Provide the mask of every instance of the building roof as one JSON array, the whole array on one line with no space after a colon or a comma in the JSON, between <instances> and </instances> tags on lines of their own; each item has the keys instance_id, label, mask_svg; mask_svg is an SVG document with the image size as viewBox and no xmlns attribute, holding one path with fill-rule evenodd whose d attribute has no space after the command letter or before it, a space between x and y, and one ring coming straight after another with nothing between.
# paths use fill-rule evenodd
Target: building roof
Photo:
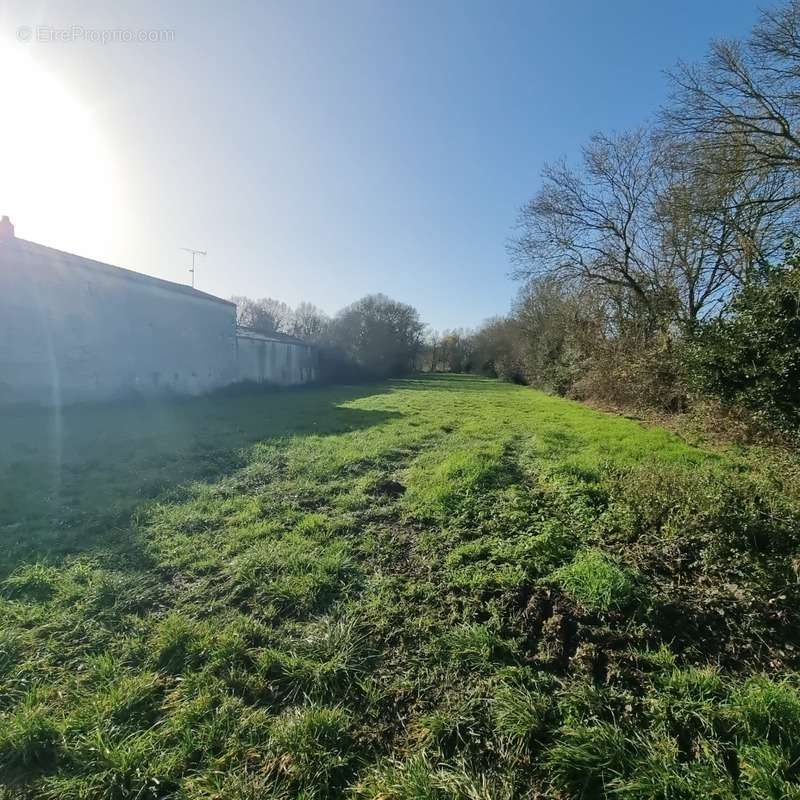
<instances>
[{"instance_id":1,"label":"building roof","mask_svg":"<svg viewBox=\"0 0 800 800\"><path fill-rule=\"evenodd\" d=\"M127 269L62 251L12 236L8 238L0 238L0 258L11 256L21 257L28 264L34 266L38 262L64 266L70 268L78 268L113 276L125 280L156 287L182 294L229 305L235 307L235 303L201 291L190 286L158 278Z\"/></svg>"},{"instance_id":2,"label":"building roof","mask_svg":"<svg viewBox=\"0 0 800 800\"><path fill-rule=\"evenodd\" d=\"M274 341L300 345L307 346L311 344L295 336L278 332L266 332L256 329L243 326L237 326L237 336L267 341Z\"/></svg>"}]
</instances>

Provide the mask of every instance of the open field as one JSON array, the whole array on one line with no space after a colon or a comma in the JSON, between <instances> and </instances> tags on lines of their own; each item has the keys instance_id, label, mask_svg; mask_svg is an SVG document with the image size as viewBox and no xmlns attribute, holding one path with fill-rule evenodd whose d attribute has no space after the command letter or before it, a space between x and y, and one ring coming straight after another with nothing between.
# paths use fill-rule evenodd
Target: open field
<instances>
[{"instance_id":1,"label":"open field","mask_svg":"<svg viewBox=\"0 0 800 800\"><path fill-rule=\"evenodd\" d=\"M778 470L763 452L707 452L668 433L506 383L457 376L420 378L368 386L235 395L153 404L68 410L60 417L32 412L5 414L0 425L0 798L465 798L800 798L799 486L797 465L785 458Z\"/></svg>"}]
</instances>

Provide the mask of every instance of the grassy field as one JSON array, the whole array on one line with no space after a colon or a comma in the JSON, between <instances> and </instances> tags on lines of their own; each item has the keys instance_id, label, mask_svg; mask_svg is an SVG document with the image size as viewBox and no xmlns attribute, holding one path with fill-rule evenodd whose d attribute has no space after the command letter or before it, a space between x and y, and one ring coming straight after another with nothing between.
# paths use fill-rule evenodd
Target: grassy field
<instances>
[{"instance_id":1,"label":"grassy field","mask_svg":"<svg viewBox=\"0 0 800 800\"><path fill-rule=\"evenodd\" d=\"M153 404L3 414L0 437L0 798L373 798L377 800L513 798L800 798L799 486L797 463L755 451L707 452L666 432L507 384L453 375L366 386L233 395Z\"/></svg>"}]
</instances>

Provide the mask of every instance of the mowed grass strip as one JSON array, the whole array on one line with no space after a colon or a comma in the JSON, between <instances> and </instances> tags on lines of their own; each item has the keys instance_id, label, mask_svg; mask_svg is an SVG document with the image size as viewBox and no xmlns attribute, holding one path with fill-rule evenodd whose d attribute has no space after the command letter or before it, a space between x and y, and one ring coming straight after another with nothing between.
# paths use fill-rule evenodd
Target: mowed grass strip
<instances>
[{"instance_id":1,"label":"mowed grass strip","mask_svg":"<svg viewBox=\"0 0 800 800\"><path fill-rule=\"evenodd\" d=\"M519 387L467 376L430 376L366 386L232 394L190 400L4 414L0 462L0 798L706 798L800 798L800 698L797 564L800 515L796 464L785 456L778 471L765 451L709 452L666 432Z\"/></svg>"}]
</instances>

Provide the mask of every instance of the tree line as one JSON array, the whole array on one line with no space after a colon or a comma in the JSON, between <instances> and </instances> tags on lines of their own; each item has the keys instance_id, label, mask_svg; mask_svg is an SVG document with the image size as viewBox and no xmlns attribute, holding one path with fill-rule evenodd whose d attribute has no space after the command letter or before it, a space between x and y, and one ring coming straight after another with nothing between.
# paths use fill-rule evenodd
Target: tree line
<instances>
[{"instance_id":1,"label":"tree line","mask_svg":"<svg viewBox=\"0 0 800 800\"><path fill-rule=\"evenodd\" d=\"M510 312L470 333L454 331L430 341L431 367L484 372L581 399L593 399L621 405L681 410L699 397L712 396L786 430L797 431L800 405L800 263L794 241L800 202L800 1L764 12L745 41L715 41L702 64L679 64L670 75L672 93L654 123L629 132L592 135L574 164L559 160L544 167L541 187L521 211L508 249L520 289Z\"/></svg>"},{"instance_id":2,"label":"tree line","mask_svg":"<svg viewBox=\"0 0 800 800\"><path fill-rule=\"evenodd\" d=\"M237 305L237 324L268 334L292 335L317 346L320 352L320 369L323 380L342 380L396 376L409 373L417 367L419 354L422 350L424 326L416 309L409 305L392 299L381 293L366 296L347 306L331 317L313 304L303 302L293 309L285 303L271 298L256 300L244 297L231 298Z\"/></svg>"},{"instance_id":3,"label":"tree line","mask_svg":"<svg viewBox=\"0 0 800 800\"><path fill-rule=\"evenodd\" d=\"M306 302L293 309L278 301L237 298L240 324L297 336L319 345L333 380L354 373L384 377L421 369L480 373L528 384L566 396L630 407L680 411L708 397L787 432L796 433L800 422L800 252L794 240L800 208L800 0L763 12L749 37L742 41L714 41L702 64L679 64L670 72L671 95L652 123L631 131L592 135L573 164L562 159L545 165L539 190L521 209L508 249L519 290L508 314L485 321L477 330L451 330L440 334L426 329L414 308L379 294L365 297L330 317Z\"/></svg>"}]
</instances>

